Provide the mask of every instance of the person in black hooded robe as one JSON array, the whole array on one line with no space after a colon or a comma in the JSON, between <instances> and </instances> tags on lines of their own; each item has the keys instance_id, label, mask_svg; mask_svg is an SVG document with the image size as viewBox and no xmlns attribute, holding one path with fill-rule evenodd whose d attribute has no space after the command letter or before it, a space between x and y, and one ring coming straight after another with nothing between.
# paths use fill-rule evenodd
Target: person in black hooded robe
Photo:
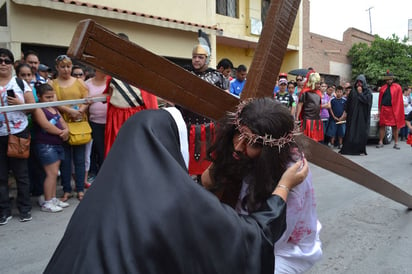
<instances>
[{"instance_id":1,"label":"person in black hooded robe","mask_svg":"<svg viewBox=\"0 0 412 274\"><path fill-rule=\"evenodd\" d=\"M141 273L146 274L157 273L206 273L238 274L273 273L274 267L273 244L282 234L285 229L286 199L285 195L274 195L267 199L260 211L247 216L241 216L228 206L223 204L211 193L193 181L187 171L187 152L187 136L186 128L180 113L173 107L171 112L163 110L145 110L134 115L124 124L94 183L75 211L59 244L46 268L44 273ZM303 181L308 172L307 163L303 160L303 169L299 169L301 162L286 170L281 180L284 185L291 188Z\"/></svg>"},{"instance_id":2,"label":"person in black hooded robe","mask_svg":"<svg viewBox=\"0 0 412 274\"><path fill-rule=\"evenodd\" d=\"M370 89L367 84L365 76L361 74L356 79L354 86L347 99L345 110L343 115L340 120L346 120L346 129L342 148L338 153L350 155L367 155L366 146L368 138L370 123L370 115L372 104L372 94Z\"/></svg>"}]
</instances>

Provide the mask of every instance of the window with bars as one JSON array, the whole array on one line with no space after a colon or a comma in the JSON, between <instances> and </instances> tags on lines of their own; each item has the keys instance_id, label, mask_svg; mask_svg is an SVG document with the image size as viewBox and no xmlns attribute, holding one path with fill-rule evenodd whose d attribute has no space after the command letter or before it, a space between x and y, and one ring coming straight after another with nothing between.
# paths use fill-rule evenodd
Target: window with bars
<instances>
[{"instance_id":1,"label":"window with bars","mask_svg":"<svg viewBox=\"0 0 412 274\"><path fill-rule=\"evenodd\" d=\"M0 27L7 27L7 9L6 2L4 2L4 3L0 8Z\"/></svg>"},{"instance_id":2,"label":"window with bars","mask_svg":"<svg viewBox=\"0 0 412 274\"><path fill-rule=\"evenodd\" d=\"M238 17L238 13L237 9L238 5L238 0L216 0L216 13L219 14L227 16L236 18Z\"/></svg>"}]
</instances>

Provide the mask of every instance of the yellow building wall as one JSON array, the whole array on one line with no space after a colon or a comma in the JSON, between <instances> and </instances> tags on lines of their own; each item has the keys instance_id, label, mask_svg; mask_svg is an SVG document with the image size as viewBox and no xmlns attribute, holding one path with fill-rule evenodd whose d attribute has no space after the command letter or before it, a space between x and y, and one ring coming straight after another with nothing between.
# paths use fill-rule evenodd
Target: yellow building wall
<instances>
[{"instance_id":1,"label":"yellow building wall","mask_svg":"<svg viewBox=\"0 0 412 274\"><path fill-rule=\"evenodd\" d=\"M245 65L249 70L249 68L253 59L254 49L251 49L237 48L224 45L218 45L217 48L217 59L216 57L217 62L223 58L226 58L230 59L233 63L234 67L236 67L241 64Z\"/></svg>"},{"instance_id":2,"label":"yellow building wall","mask_svg":"<svg viewBox=\"0 0 412 274\"><path fill-rule=\"evenodd\" d=\"M67 13L59 11L34 7L20 5L14 9L19 15L10 17L11 38L11 42L22 41L25 43L40 44L44 44L56 46L68 47L73 36L76 27L79 21L85 19L92 19L114 32L122 32L127 34L132 41L156 54L164 56L171 56L181 58L191 58L191 51L193 46L197 40L197 33L136 23L111 19L107 19L100 17L93 17L85 15L72 13ZM27 22L30 22L30 30L27 26ZM23 22L20 18L24 18ZM32 31L34 28L36 32Z\"/></svg>"},{"instance_id":3,"label":"yellow building wall","mask_svg":"<svg viewBox=\"0 0 412 274\"><path fill-rule=\"evenodd\" d=\"M157 26L112 18L76 13L72 5L59 3L59 5L67 5L67 11L60 11L52 9L16 4L10 0L9 11L10 11L9 22L11 45L14 54L20 55L19 49L20 43L24 43L67 47L71 41L75 28L80 20L91 18L114 32L124 32L129 36L130 40L158 55L180 58L191 58L192 47L197 43L197 34L194 29L190 30L180 30L168 27ZM216 14L215 0L177 0L173 1L165 0L144 1L126 0L87 0L88 3L133 11L158 16L211 26L211 24L223 29L223 36L229 37L240 40L246 40L256 44L260 36L250 34L250 18L260 19L261 13L261 0L238 0L238 18L233 18ZM254 49L241 48L237 46L217 45L215 36L211 34L212 53L211 64L212 68L223 57L231 59L235 65L244 64L249 68L253 58ZM298 13L289 42L290 51L286 54L282 67L282 72L285 66L296 68L299 63L299 53L300 47L299 40L300 36L299 21L300 12ZM104 11L93 9L94 14L103 14Z\"/></svg>"},{"instance_id":4,"label":"yellow building wall","mask_svg":"<svg viewBox=\"0 0 412 274\"><path fill-rule=\"evenodd\" d=\"M261 0L239 0L239 18L234 18L217 14L216 19L217 25L224 29L223 36L229 37L237 39L246 39L258 42L259 36L250 33L250 19L253 18L260 20L261 16ZM286 53L281 68L281 72L286 72L299 67L299 51L301 47L300 42L301 29L300 28L300 22L301 12L298 12L295 21L288 44L289 49ZM235 67L241 64L245 65L249 68L253 59L254 49L250 48L242 48L225 45L217 45L217 62L222 58L229 58L233 63Z\"/></svg>"}]
</instances>

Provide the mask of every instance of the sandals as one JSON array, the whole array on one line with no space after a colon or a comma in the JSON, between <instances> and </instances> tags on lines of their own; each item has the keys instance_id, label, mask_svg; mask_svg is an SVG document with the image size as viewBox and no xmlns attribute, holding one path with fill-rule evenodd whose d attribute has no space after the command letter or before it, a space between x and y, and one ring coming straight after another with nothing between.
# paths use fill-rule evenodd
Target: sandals
<instances>
[{"instance_id":1,"label":"sandals","mask_svg":"<svg viewBox=\"0 0 412 274\"><path fill-rule=\"evenodd\" d=\"M84 196L84 192L78 192L77 197L78 200L81 201L82 201L82 200Z\"/></svg>"},{"instance_id":2,"label":"sandals","mask_svg":"<svg viewBox=\"0 0 412 274\"><path fill-rule=\"evenodd\" d=\"M60 198L60 201L65 202L71 198L72 198L72 194L68 192L65 192L63 196L63 197Z\"/></svg>"}]
</instances>

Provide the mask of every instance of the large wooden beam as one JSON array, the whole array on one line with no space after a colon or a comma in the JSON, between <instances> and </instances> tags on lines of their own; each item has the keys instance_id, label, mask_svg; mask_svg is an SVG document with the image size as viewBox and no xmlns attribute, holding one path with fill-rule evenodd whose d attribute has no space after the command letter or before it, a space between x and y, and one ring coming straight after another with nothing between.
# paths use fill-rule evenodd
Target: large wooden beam
<instances>
[{"instance_id":1,"label":"large wooden beam","mask_svg":"<svg viewBox=\"0 0 412 274\"><path fill-rule=\"evenodd\" d=\"M72 57L88 65L104 71L109 74L126 81L131 84L169 101L177 103L194 112L198 113L215 120L224 116L226 111L231 109L233 110L238 103L238 99L232 95L192 74L164 58L154 54L147 50L129 41L124 40L114 33L91 20L83 20L79 24L75 32L67 54Z\"/></svg>"},{"instance_id":2,"label":"large wooden beam","mask_svg":"<svg viewBox=\"0 0 412 274\"><path fill-rule=\"evenodd\" d=\"M311 139L304 135L299 135L294 138L300 146L304 148L306 159L316 165L357 183L388 198L393 200L406 206L412 209L412 196L406 192L384 179L338 153L334 152L330 148Z\"/></svg>"},{"instance_id":3,"label":"large wooden beam","mask_svg":"<svg viewBox=\"0 0 412 274\"><path fill-rule=\"evenodd\" d=\"M247 76L247 80L244 89L241 94L242 99L254 97L262 97L273 96L274 87L286 52L290 37L296 17L297 12L300 4L300 0L290 0L288 1L272 1L265 21L260 39L256 49L252 63Z\"/></svg>"},{"instance_id":4,"label":"large wooden beam","mask_svg":"<svg viewBox=\"0 0 412 274\"><path fill-rule=\"evenodd\" d=\"M95 67L163 98L181 105L193 111L213 119L218 119L224 116L226 111L233 110L238 103L238 99L211 85L167 60L152 53L133 43L122 39L112 32L90 20L80 22L67 54L89 65ZM285 12L289 9L292 14L288 20L270 19L266 21L256 55L250 70L252 74L248 79L244 97L270 96L279 70L282 59L278 51L284 54L288 39L286 39L281 49L273 45L277 40L268 29L277 32L278 29L284 29L289 38L291 26L276 25L282 22L286 24L292 24L291 18L296 15L296 6L301 1L293 0L272 1L269 17L289 17ZM303 135L295 137L299 144L304 147L308 160L317 165L351 180L388 198L412 208L412 196L385 180L337 153ZM262 42L265 46L260 46Z\"/></svg>"}]
</instances>

